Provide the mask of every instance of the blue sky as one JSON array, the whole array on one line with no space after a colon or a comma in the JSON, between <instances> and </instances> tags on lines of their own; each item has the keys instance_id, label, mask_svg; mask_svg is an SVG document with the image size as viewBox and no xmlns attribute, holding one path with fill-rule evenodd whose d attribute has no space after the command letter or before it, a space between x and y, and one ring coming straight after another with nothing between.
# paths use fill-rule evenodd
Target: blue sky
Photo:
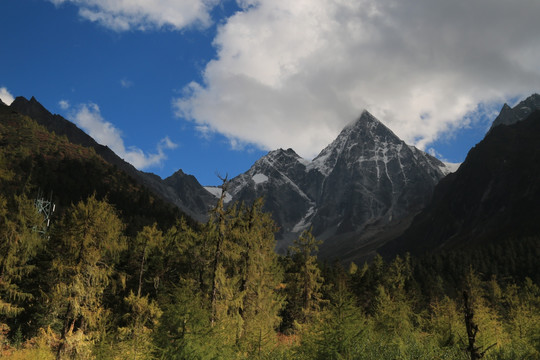
<instances>
[{"instance_id":1,"label":"blue sky","mask_svg":"<svg viewBox=\"0 0 540 360\"><path fill-rule=\"evenodd\" d=\"M1 54L0 59L0 96L5 100L12 96L36 97L49 111L63 115L139 168L166 177L179 169L196 176L203 185L219 184L216 173L234 176L248 169L262 154L279 147L295 149L302 157L312 158L338 135L339 131L366 108L404 140L451 162L462 162L468 150L481 139L504 102L512 103L540 89L540 26L535 15L540 13L540 2L533 0L490 0L466 1L412 0L405 6L391 0L161 0L5 0L0 3Z\"/></svg>"}]
</instances>

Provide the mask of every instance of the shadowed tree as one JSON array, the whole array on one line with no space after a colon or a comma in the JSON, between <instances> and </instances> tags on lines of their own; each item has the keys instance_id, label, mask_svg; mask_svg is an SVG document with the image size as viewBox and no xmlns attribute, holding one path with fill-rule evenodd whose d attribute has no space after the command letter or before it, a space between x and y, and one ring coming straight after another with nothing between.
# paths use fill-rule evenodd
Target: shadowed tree
<instances>
[{"instance_id":1,"label":"shadowed tree","mask_svg":"<svg viewBox=\"0 0 540 360\"><path fill-rule=\"evenodd\" d=\"M5 322L7 318L14 317L22 312L26 303L33 298L32 293L24 286L30 281L29 277L35 268L31 261L42 248L45 243L46 239L37 232L33 231L33 227L41 223L43 219L36 209L32 201L23 196L14 196L11 208L15 210L8 211L8 201L0 195L0 324Z\"/></svg>"},{"instance_id":2,"label":"shadowed tree","mask_svg":"<svg viewBox=\"0 0 540 360\"><path fill-rule=\"evenodd\" d=\"M289 249L290 253L289 268L286 275L287 291L287 304L284 315L287 317L291 326L297 326L303 323L309 322L312 317L320 310L320 306L323 302L321 289L324 281L317 263L317 258L316 254L321 241L316 240L310 230L305 230Z\"/></svg>"}]
</instances>

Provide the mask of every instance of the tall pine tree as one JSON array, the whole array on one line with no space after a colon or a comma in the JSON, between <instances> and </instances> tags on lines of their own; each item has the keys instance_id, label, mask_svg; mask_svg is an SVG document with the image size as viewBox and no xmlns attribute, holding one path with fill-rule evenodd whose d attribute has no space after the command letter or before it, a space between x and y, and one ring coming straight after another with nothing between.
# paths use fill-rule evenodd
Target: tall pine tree
<instances>
[{"instance_id":1,"label":"tall pine tree","mask_svg":"<svg viewBox=\"0 0 540 360\"><path fill-rule=\"evenodd\" d=\"M12 318L23 311L26 303L34 297L28 286L32 272L36 268L32 261L47 239L32 229L42 222L42 218L31 201L24 196L15 196L10 207L5 197L0 196L0 323L5 323L8 318Z\"/></svg>"},{"instance_id":2,"label":"tall pine tree","mask_svg":"<svg viewBox=\"0 0 540 360\"><path fill-rule=\"evenodd\" d=\"M112 206L105 201L98 201L94 194L85 201L72 206L66 213L56 233L57 249L57 256L53 261L52 269L57 275L54 294L56 305L56 313L61 324L61 336L56 358L62 358L66 355L83 354L89 352L89 344L99 338L102 334L108 313L107 309L103 305L103 296L112 279L115 264L121 251L125 248L125 242L122 235L123 225Z\"/></svg>"}]
</instances>

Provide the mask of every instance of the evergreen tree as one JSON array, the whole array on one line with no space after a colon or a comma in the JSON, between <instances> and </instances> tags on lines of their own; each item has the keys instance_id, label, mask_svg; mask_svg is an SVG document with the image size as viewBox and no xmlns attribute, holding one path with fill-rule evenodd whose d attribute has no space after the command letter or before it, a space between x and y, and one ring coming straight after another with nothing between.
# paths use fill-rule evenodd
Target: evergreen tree
<instances>
[{"instance_id":1,"label":"evergreen tree","mask_svg":"<svg viewBox=\"0 0 540 360\"><path fill-rule=\"evenodd\" d=\"M500 322L496 313L487 300L487 293L484 287L484 284L471 266L465 278L463 295L464 307L463 307L468 344L467 349L471 359L481 359L487 351L494 347L500 348L507 340Z\"/></svg>"},{"instance_id":2,"label":"evergreen tree","mask_svg":"<svg viewBox=\"0 0 540 360\"><path fill-rule=\"evenodd\" d=\"M175 360L194 359L236 359L235 351L228 343L224 342L218 324L213 327L209 326L209 321L211 314L208 298L200 292L195 280L181 280L170 292L169 296L163 308L164 312L155 337L158 358Z\"/></svg>"},{"instance_id":3,"label":"evergreen tree","mask_svg":"<svg viewBox=\"0 0 540 360\"><path fill-rule=\"evenodd\" d=\"M427 329L428 332L434 334L435 339L438 347L445 348L451 348L456 346L456 345L461 347L462 344L460 340L463 339L464 327L462 319L462 315L458 309L456 303L451 299L447 297L434 301L431 305L431 312L429 322Z\"/></svg>"},{"instance_id":4,"label":"evergreen tree","mask_svg":"<svg viewBox=\"0 0 540 360\"><path fill-rule=\"evenodd\" d=\"M149 359L153 359L154 348L152 338L153 330L159 323L162 312L155 301L149 299L148 295L142 297L131 292L123 299L130 311L123 316L126 324L118 329L118 342L115 347L118 354L117 359L137 359L142 360Z\"/></svg>"},{"instance_id":5,"label":"evergreen tree","mask_svg":"<svg viewBox=\"0 0 540 360\"><path fill-rule=\"evenodd\" d=\"M26 305L34 296L28 284L32 282L30 277L35 268L33 261L36 255L44 246L46 239L37 232L32 229L42 222L42 218L35 207L32 201L23 196L15 196L10 207L5 197L0 196L0 324L5 323L8 318L12 318L21 313Z\"/></svg>"},{"instance_id":6,"label":"evergreen tree","mask_svg":"<svg viewBox=\"0 0 540 360\"><path fill-rule=\"evenodd\" d=\"M236 249L231 249L232 244L227 237L227 213L224 207L224 202L226 194L226 189L227 179L225 178L222 185L222 193L215 207L211 212L209 221L203 231L205 237L204 242L213 248L210 253L212 258L211 263L211 290L210 294L211 304L211 326L214 326L216 321L219 316L218 311L219 306L218 301L219 298L232 300L232 292L226 288L231 286L227 282L227 275L225 271L224 263L230 255L234 255ZM225 305L225 311L227 311L227 305Z\"/></svg>"},{"instance_id":7,"label":"evergreen tree","mask_svg":"<svg viewBox=\"0 0 540 360\"><path fill-rule=\"evenodd\" d=\"M56 313L61 324L60 344L57 353L57 358L62 358L66 355L75 354L82 356L89 353L91 342L103 335L105 324L107 319L108 311L103 305L103 296L112 279L115 264L121 251L126 247L122 234L123 225L112 206L105 201L98 201L95 196L91 196L84 202L80 202L67 211L55 233L57 244L57 256L53 261L52 269L57 275L54 293L54 298L56 305Z\"/></svg>"},{"instance_id":8,"label":"evergreen tree","mask_svg":"<svg viewBox=\"0 0 540 360\"><path fill-rule=\"evenodd\" d=\"M504 290L502 302L504 307L503 319L507 319L506 325L511 337L511 353L516 358L540 358L540 287L532 282L531 278L526 278L522 286L519 287L515 284L511 284Z\"/></svg>"},{"instance_id":9,"label":"evergreen tree","mask_svg":"<svg viewBox=\"0 0 540 360\"><path fill-rule=\"evenodd\" d=\"M163 235L161 231L157 229L157 224L155 223L151 226L145 226L137 235L135 241L136 255L139 255L138 283L137 292L137 296L140 297L142 296L143 279L143 275L145 271L146 262L149 255L154 249L159 249L163 244Z\"/></svg>"},{"instance_id":10,"label":"evergreen tree","mask_svg":"<svg viewBox=\"0 0 540 360\"><path fill-rule=\"evenodd\" d=\"M368 328L367 323L367 319L364 314L356 305L356 300L349 290L347 274L342 271L341 267L337 266L338 273L331 289L329 289L329 303L326 309L321 316L318 327L314 329L309 329L310 333L321 334L316 344L317 359L356 359L361 355L363 346Z\"/></svg>"},{"instance_id":11,"label":"evergreen tree","mask_svg":"<svg viewBox=\"0 0 540 360\"><path fill-rule=\"evenodd\" d=\"M288 327L308 322L315 316L323 302L322 295L322 287L324 280L321 274L321 270L318 266L316 253L321 242L315 239L310 230L305 230L289 249L290 255L287 274L287 303L284 316L288 324L284 324Z\"/></svg>"},{"instance_id":12,"label":"evergreen tree","mask_svg":"<svg viewBox=\"0 0 540 360\"><path fill-rule=\"evenodd\" d=\"M278 314L283 304L283 299L277 294L276 290L281 281L282 275L277 260L277 256L275 252L275 225L269 214L262 212L263 202L262 198L255 201L251 207L246 209L241 208L236 216L238 220L232 229L233 235L240 244L241 253L240 262L237 267L241 272L241 279L239 291L243 299L240 311L243 323L240 338L247 348L250 354L255 354L259 357L271 347L275 347L275 331L280 321Z\"/></svg>"}]
</instances>

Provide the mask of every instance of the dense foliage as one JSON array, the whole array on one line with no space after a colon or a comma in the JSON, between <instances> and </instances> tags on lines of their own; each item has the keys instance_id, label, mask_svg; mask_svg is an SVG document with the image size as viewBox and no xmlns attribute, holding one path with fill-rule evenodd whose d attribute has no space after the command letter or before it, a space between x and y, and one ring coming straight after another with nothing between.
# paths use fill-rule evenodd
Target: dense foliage
<instances>
[{"instance_id":1,"label":"dense foliage","mask_svg":"<svg viewBox=\"0 0 540 360\"><path fill-rule=\"evenodd\" d=\"M91 150L73 146L38 127L28 119L13 115L13 124L1 123L0 186L0 357L14 359L474 359L540 359L540 297L538 261L540 238L512 239L476 249L454 251L415 258L406 255L387 260L378 256L367 264L322 263L317 258L318 241L307 230L293 243L287 256L276 256L274 233L276 229L269 214L262 212L262 199L249 206L237 203L225 208L221 197L204 225L196 225L166 207L99 159ZM42 232L43 215L37 212L33 199L39 184L47 191L54 188L59 208L50 228ZM72 171L83 173L87 180L77 177Z\"/></svg>"},{"instance_id":2,"label":"dense foliage","mask_svg":"<svg viewBox=\"0 0 540 360\"><path fill-rule=\"evenodd\" d=\"M280 258L274 253L273 225L269 215L262 212L260 201L249 207L238 205L225 209L218 203L208 224L196 231L181 220L169 229L161 230L155 225L143 227L134 238L125 236L125 228L111 204L91 196L71 207L45 236L32 231L32 222L41 221L31 201L23 197L15 197L10 203L11 211L5 211L8 201L2 199L1 247L0 310L2 356L15 358L100 359L239 359L243 358L348 359L467 359L467 336L461 289L470 294L477 330L476 347L485 351L485 359L539 358L540 354L540 288L529 278L499 278L475 272L472 267L426 276L426 268L432 266L428 260L398 257L386 263L380 256L359 268L353 263L346 271L339 262L331 266L318 264L316 258L317 243L307 231L294 243L288 256ZM453 283L459 278L459 290Z\"/></svg>"}]
</instances>

